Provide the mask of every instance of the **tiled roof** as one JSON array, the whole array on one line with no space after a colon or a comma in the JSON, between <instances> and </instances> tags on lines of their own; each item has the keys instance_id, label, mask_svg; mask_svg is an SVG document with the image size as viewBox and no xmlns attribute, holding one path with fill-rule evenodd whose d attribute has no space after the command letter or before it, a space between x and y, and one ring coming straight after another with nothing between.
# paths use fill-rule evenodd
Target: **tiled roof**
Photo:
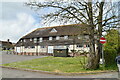
<instances>
[{"instance_id":1,"label":"tiled roof","mask_svg":"<svg viewBox=\"0 0 120 80\"><path fill-rule=\"evenodd\" d=\"M37 45L32 42L34 41L30 42L29 40L25 42L24 42L21 44L20 40L23 39L27 39L25 40L32 38L48 37L53 36L62 36L69 35L67 36L72 35L70 36L74 35L85 34L89 34L89 30L90 30L88 26L89 25L81 24L71 24L73 25L69 25L55 26L51 27L39 28L24 36L17 42L16 46L24 45L28 46L35 45ZM67 44L65 45L72 44L73 44L73 40L60 40L62 41L58 40L59 41L55 40L49 41L48 39L48 41L40 43L39 45L60 45ZM51 32L52 29L53 31L53 27L57 32ZM78 40L74 40L77 42L75 43L80 43L80 41Z\"/></svg>"},{"instance_id":2,"label":"tiled roof","mask_svg":"<svg viewBox=\"0 0 120 80\"><path fill-rule=\"evenodd\" d=\"M51 27L39 28L24 36L21 38L28 38L41 37L55 36L66 35L75 35L79 34L84 33L88 34L89 31L87 25L83 24L72 24L74 25L69 25L55 26ZM55 33L50 33L50 31L54 28L58 31Z\"/></svg>"}]
</instances>

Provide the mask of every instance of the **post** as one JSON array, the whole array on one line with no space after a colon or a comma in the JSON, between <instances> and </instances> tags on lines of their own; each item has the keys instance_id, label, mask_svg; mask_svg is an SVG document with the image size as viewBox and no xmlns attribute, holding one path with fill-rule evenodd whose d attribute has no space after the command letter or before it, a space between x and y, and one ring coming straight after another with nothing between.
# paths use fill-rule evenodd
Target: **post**
<instances>
[{"instance_id":1,"label":"post","mask_svg":"<svg viewBox=\"0 0 120 80\"><path fill-rule=\"evenodd\" d=\"M38 42L35 44L37 44L36 49L36 54L38 57Z\"/></svg>"},{"instance_id":2,"label":"post","mask_svg":"<svg viewBox=\"0 0 120 80\"><path fill-rule=\"evenodd\" d=\"M104 45L102 43L102 63L103 61L102 65L103 63L103 69L104 67Z\"/></svg>"}]
</instances>

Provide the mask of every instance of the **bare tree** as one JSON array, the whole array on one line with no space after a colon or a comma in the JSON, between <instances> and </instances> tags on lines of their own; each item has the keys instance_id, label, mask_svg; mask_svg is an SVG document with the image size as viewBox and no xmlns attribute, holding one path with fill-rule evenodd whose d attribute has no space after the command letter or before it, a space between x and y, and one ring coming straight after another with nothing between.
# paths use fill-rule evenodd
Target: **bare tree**
<instances>
[{"instance_id":1,"label":"bare tree","mask_svg":"<svg viewBox=\"0 0 120 80\"><path fill-rule=\"evenodd\" d=\"M90 44L90 55L87 66L85 67L88 69L95 69L99 67L99 62L100 58L101 50L102 45L99 42L99 40L102 35L103 30L109 26L111 24L117 25L118 21L117 16L117 14L111 14L114 8L115 10L116 8L117 7L112 4L114 3L109 2L105 2L105 0L102 0L101 2L98 0L95 1L89 0L89 2L83 1L85 0L77 1L68 1L70 2L60 1L60 0L58 1L41 2L32 1L27 3L26 4L32 8L37 11L39 11L39 9L48 8L54 9L54 11L52 12L46 13L48 14L41 15L41 17L45 22L46 23L50 23L56 21L58 21L64 23L69 23L69 22L77 24L84 24L89 25L90 33L89 32ZM95 43L97 42L98 45L98 49L96 53L95 49ZM94 37L96 34L97 31L97 37L98 37L97 41L96 40Z\"/></svg>"}]
</instances>

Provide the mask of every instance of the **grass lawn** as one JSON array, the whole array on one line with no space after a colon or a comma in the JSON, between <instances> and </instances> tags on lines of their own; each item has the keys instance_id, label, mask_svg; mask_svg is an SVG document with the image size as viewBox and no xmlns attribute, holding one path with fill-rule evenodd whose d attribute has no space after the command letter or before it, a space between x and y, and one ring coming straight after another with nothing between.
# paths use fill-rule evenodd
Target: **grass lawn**
<instances>
[{"instance_id":1,"label":"grass lawn","mask_svg":"<svg viewBox=\"0 0 120 80\"><path fill-rule=\"evenodd\" d=\"M27 61L17 62L5 64L2 65L5 66L13 67L22 68L26 68L24 69L28 68L26 69L40 70L44 71L59 72L71 73L74 72L82 72L91 71L89 70L85 70L81 64L80 60L81 61L83 62L81 63L85 62L86 58L85 60L85 57L81 56L82 57L54 57L50 56L48 57L40 58ZM99 71L101 70L97 70L95 71Z\"/></svg>"}]
</instances>

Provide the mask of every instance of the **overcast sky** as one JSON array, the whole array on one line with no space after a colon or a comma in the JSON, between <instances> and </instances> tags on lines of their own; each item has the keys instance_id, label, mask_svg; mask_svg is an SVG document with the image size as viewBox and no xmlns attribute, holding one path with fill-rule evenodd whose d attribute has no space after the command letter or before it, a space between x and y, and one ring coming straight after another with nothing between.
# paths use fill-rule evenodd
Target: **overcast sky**
<instances>
[{"instance_id":1,"label":"overcast sky","mask_svg":"<svg viewBox=\"0 0 120 80\"><path fill-rule=\"evenodd\" d=\"M12 1L14 2L4 0L5 1L0 2L0 40L2 40L7 41L5 40L10 39L11 42L17 42L21 37L34 30L37 28L46 27L44 26L49 27L43 24L42 23L39 17L34 10L31 10L31 8L27 6L24 5L25 2L24 0L23 0L24 2L16 2L13 0ZM42 10L41 9L40 14L42 14L46 13L52 10L49 9L45 9L47 10ZM61 25L55 22L50 25L48 26L52 26Z\"/></svg>"},{"instance_id":2,"label":"overcast sky","mask_svg":"<svg viewBox=\"0 0 120 80\"><path fill-rule=\"evenodd\" d=\"M5 40L10 39L11 42L17 42L21 37L37 28L43 27L47 26L43 24L42 23L39 17L34 10L31 10L31 8L27 6L24 5L24 2L1 2L0 7L0 15L1 13L0 18L0 40L2 40L7 41ZM41 10L41 14L47 12L47 8L46 10ZM54 23L53 25L51 24L50 26L55 26L58 24Z\"/></svg>"}]
</instances>

